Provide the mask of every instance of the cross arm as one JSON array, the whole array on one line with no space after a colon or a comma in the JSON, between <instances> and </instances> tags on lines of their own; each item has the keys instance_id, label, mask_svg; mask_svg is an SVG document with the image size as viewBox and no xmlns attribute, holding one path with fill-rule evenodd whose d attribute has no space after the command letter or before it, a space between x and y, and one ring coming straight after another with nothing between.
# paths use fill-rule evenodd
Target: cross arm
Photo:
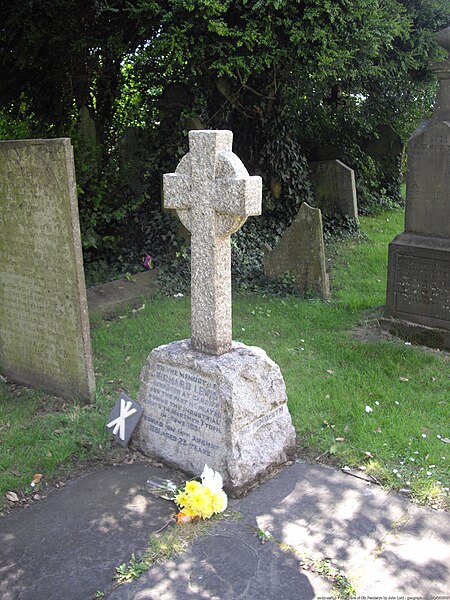
<instances>
[{"instance_id":1,"label":"cross arm","mask_svg":"<svg viewBox=\"0 0 450 600\"><path fill-rule=\"evenodd\" d=\"M169 209L184 210L191 208L190 203L190 178L188 175L175 173L163 174L163 185L164 207Z\"/></svg>"},{"instance_id":2,"label":"cross arm","mask_svg":"<svg viewBox=\"0 0 450 600\"><path fill-rule=\"evenodd\" d=\"M262 183L261 177L257 176L250 176L244 179L222 178L215 180L216 192L216 202L215 207L218 212L243 217L261 215Z\"/></svg>"}]
</instances>

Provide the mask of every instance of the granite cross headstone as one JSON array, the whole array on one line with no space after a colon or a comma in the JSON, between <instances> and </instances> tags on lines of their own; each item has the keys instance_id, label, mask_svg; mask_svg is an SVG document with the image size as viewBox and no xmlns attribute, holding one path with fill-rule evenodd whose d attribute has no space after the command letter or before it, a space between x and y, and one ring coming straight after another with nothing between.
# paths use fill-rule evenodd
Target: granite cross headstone
<instances>
[{"instance_id":1,"label":"granite cross headstone","mask_svg":"<svg viewBox=\"0 0 450 600\"><path fill-rule=\"evenodd\" d=\"M250 177L242 162L232 151L232 131L194 130L189 132L190 151L181 161L174 174L164 174L164 204L166 208L176 209L179 218L191 234L191 325L193 346L199 351L218 356L230 350L232 342L231 319L231 258L230 235L238 230L250 215L258 215L261 211L261 178L257 176Z\"/></svg>"},{"instance_id":2,"label":"granite cross headstone","mask_svg":"<svg viewBox=\"0 0 450 600\"><path fill-rule=\"evenodd\" d=\"M192 339L179 341L156 348L150 353L141 374L141 386L137 401L145 410L132 441L143 452L196 475L202 472L205 462L221 474L227 491L237 494L242 493L275 467L287 461L295 447L295 432L288 409L286 390L280 369L263 350L231 341L231 274L230 235L241 227L248 216L260 214L262 190L260 177L250 177L239 158L232 151L232 132L196 130L189 132L189 153L182 159L175 172L164 176L165 207L175 208L182 222L191 232L192 256Z\"/></svg>"}]
</instances>

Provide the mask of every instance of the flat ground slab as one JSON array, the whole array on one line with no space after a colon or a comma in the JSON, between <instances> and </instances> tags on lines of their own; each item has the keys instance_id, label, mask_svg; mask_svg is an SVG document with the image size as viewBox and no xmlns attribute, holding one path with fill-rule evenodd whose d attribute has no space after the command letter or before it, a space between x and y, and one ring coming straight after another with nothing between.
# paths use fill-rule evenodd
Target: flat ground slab
<instances>
[{"instance_id":1,"label":"flat ground slab","mask_svg":"<svg viewBox=\"0 0 450 600\"><path fill-rule=\"evenodd\" d=\"M223 519L207 530L207 534L193 542L188 552L174 559L154 566L137 581L117 589L109 596L107 600L309 600L322 597L332 600L332 586L328 581L316 574L302 570L298 559L292 553L281 550L277 544L269 541L262 543L253 530L246 526L245 522Z\"/></svg>"},{"instance_id":2,"label":"flat ground slab","mask_svg":"<svg viewBox=\"0 0 450 600\"><path fill-rule=\"evenodd\" d=\"M395 595L401 598L408 596L448 596L450 589L450 513L417 507L407 499L393 492L389 493L374 485L329 467L297 462L266 483L240 502L239 507L245 521L264 530L269 530L277 539L301 552L306 550L319 558L328 557L351 579L358 594L369 597Z\"/></svg>"},{"instance_id":3,"label":"flat ground slab","mask_svg":"<svg viewBox=\"0 0 450 600\"><path fill-rule=\"evenodd\" d=\"M150 271L134 274L130 279L121 279L94 286L87 289L87 298L90 315L106 316L126 307L136 305L140 303L145 299L154 295L157 289L157 271L152 270Z\"/></svg>"},{"instance_id":4,"label":"flat ground slab","mask_svg":"<svg viewBox=\"0 0 450 600\"><path fill-rule=\"evenodd\" d=\"M91 600L99 590L107 600L182 600L186 599L229 600L305 600L332 597L332 584L316 573L302 569L299 555L318 561L325 559L352 580L357 595L368 597L448 596L450 588L450 513L416 507L404 498L329 467L298 462L286 468L242 499L231 499L226 514L217 520L180 555L152 567L137 580L113 590L114 567L129 560L134 551L138 558L146 545L149 535L166 524L174 513L173 502L150 496L145 488L146 479L155 475L180 481L181 474L143 462L98 470L73 481L27 509L17 509L0 519L0 597L5 600ZM270 534L264 544L258 534L265 531Z\"/></svg>"},{"instance_id":5,"label":"flat ground slab","mask_svg":"<svg viewBox=\"0 0 450 600\"><path fill-rule=\"evenodd\" d=\"M174 512L173 502L150 496L145 485L148 478L154 475L162 477L173 476L173 472L143 462L130 465L104 468L67 483L65 487L56 490L43 500L25 509L16 509L0 520L0 599L6 600L87 600L93 597L96 591L106 589L111 585L115 567L124 562L128 562L132 552L140 552L145 547L150 533L159 529L170 519Z\"/></svg>"}]
</instances>

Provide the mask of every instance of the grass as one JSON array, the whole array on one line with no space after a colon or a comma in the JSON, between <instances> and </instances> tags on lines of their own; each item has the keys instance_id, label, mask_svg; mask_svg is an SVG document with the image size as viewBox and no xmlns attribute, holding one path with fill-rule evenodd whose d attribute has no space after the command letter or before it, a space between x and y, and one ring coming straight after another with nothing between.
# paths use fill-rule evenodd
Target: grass
<instances>
[{"instance_id":1,"label":"grass","mask_svg":"<svg viewBox=\"0 0 450 600\"><path fill-rule=\"evenodd\" d=\"M358 468L374 476L388 488L408 488L416 501L433 506L448 506L450 447L441 440L449 437L449 354L408 345L401 341L374 335L372 326L384 303L387 268L387 243L402 230L403 215L401 211L391 211L372 218L361 218L363 236L337 243L327 250L331 265L333 300L327 303L314 300L286 299L238 293L233 302L234 339L263 348L281 367L287 387L290 409L298 434L300 455ZM35 493L29 486L34 473L44 473L44 480L88 459L109 457L115 451L104 428L105 420L121 390L135 398L139 385L139 373L150 350L158 345L189 336L189 298L155 298L139 311L131 311L111 322L97 322L92 332L97 384L97 403L90 407L82 407L29 390L0 383L0 499L8 491Z\"/></svg>"}]
</instances>

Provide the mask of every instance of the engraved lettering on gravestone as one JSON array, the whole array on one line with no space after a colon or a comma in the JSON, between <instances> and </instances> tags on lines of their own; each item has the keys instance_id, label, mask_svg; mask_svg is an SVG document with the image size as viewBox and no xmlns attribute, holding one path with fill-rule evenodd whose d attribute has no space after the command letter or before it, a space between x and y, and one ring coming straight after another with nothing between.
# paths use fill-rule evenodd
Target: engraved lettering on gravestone
<instances>
[{"instance_id":1,"label":"engraved lettering on gravestone","mask_svg":"<svg viewBox=\"0 0 450 600\"><path fill-rule=\"evenodd\" d=\"M181 221L191 233L191 317L192 343L195 349L208 354L219 355L231 350L232 342L231 319L231 256L230 235L238 230L249 216L261 214L262 182L259 176L250 176L241 161L232 151L232 131L197 130L189 132L189 153L184 156L174 173L164 175L164 207L175 209Z\"/></svg>"},{"instance_id":2,"label":"engraved lettering on gravestone","mask_svg":"<svg viewBox=\"0 0 450 600\"><path fill-rule=\"evenodd\" d=\"M261 427L271 421L282 416L284 414L288 414L288 410L286 405L283 405L276 408L249 424L245 426L240 430L240 434L243 435L253 433Z\"/></svg>"},{"instance_id":3,"label":"engraved lettering on gravestone","mask_svg":"<svg viewBox=\"0 0 450 600\"><path fill-rule=\"evenodd\" d=\"M435 235L446 237L450 234L450 190L448 186L448 175L450 171L450 147L448 139L449 124L445 122L430 124L415 132L409 142L408 149L407 194L405 225L406 231Z\"/></svg>"},{"instance_id":4,"label":"engraved lettering on gravestone","mask_svg":"<svg viewBox=\"0 0 450 600\"><path fill-rule=\"evenodd\" d=\"M397 277L395 283L395 309L401 312L413 314L421 314L439 319L450 320L450 264L440 261L412 256L398 255L396 260L397 270Z\"/></svg>"},{"instance_id":5,"label":"engraved lettering on gravestone","mask_svg":"<svg viewBox=\"0 0 450 600\"><path fill-rule=\"evenodd\" d=\"M136 403L126 395L122 393L115 405L109 417L106 427L111 430L113 435L117 441L123 446L127 445L143 413L143 408Z\"/></svg>"},{"instance_id":6,"label":"engraved lettering on gravestone","mask_svg":"<svg viewBox=\"0 0 450 600\"><path fill-rule=\"evenodd\" d=\"M0 141L0 369L13 380L38 387L68 398L77 397L86 401L94 399L95 385L92 364L87 306L84 279L72 148L69 139Z\"/></svg>"},{"instance_id":7,"label":"engraved lettering on gravestone","mask_svg":"<svg viewBox=\"0 0 450 600\"><path fill-rule=\"evenodd\" d=\"M219 448L219 444L223 431L223 418L220 412L217 384L208 379L182 369L177 369L158 363L149 397L152 408L152 416L145 414L143 418L149 425L150 430L155 434L169 439L182 446L187 446L194 451L205 456L210 456L212 450Z\"/></svg>"}]
</instances>

